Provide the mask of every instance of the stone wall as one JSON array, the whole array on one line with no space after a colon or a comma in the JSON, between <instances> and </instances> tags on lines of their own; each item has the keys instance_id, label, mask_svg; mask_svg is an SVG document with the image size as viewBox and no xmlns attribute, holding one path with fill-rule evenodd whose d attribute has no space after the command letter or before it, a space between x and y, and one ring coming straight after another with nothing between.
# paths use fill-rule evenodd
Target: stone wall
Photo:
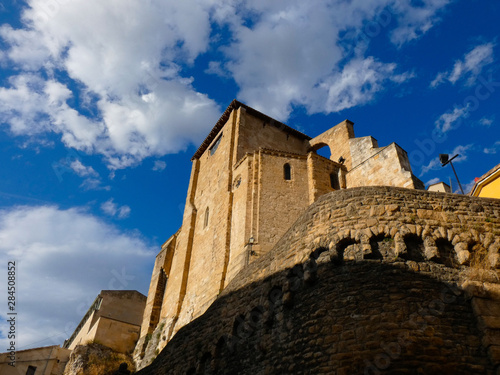
<instances>
[{"instance_id":1,"label":"stone wall","mask_svg":"<svg viewBox=\"0 0 500 375\"><path fill-rule=\"evenodd\" d=\"M237 163L246 153L252 153L262 148L304 154L307 152L309 137L296 131L292 132L288 131L289 128L285 125L253 110L240 107L239 111L241 120L237 129L236 139L237 141L237 150L233 164Z\"/></svg>"},{"instance_id":2,"label":"stone wall","mask_svg":"<svg viewBox=\"0 0 500 375\"><path fill-rule=\"evenodd\" d=\"M316 151L324 146L328 146L330 150L330 159L333 161L337 161L342 156L345 160L345 165L349 170L353 165L349 140L355 137L353 126L353 121L345 120L332 128L310 140L310 149Z\"/></svg>"},{"instance_id":3,"label":"stone wall","mask_svg":"<svg viewBox=\"0 0 500 375\"><path fill-rule=\"evenodd\" d=\"M347 187L375 186L392 186L409 188L424 189L425 187L421 181L413 175L406 151L395 143L379 148L375 139L369 136L350 140L351 147L353 158L356 162L347 174Z\"/></svg>"},{"instance_id":4,"label":"stone wall","mask_svg":"<svg viewBox=\"0 0 500 375\"><path fill-rule=\"evenodd\" d=\"M256 255L267 253L308 206L308 178L306 156L268 150L261 150L259 154L260 169L259 178L259 198L257 202L259 215L256 225L253 229L256 236L256 240L259 245L259 251ZM285 179L284 172L285 163L290 167L290 180Z\"/></svg>"},{"instance_id":5,"label":"stone wall","mask_svg":"<svg viewBox=\"0 0 500 375\"><path fill-rule=\"evenodd\" d=\"M12 361L9 357L11 353L0 353L0 374L5 375L24 375L28 373L28 370L31 366L31 372L34 368L36 374L49 375L62 375L66 365L70 358L71 350L62 348L56 345L17 351L16 354L16 363L14 367L8 364Z\"/></svg>"},{"instance_id":6,"label":"stone wall","mask_svg":"<svg viewBox=\"0 0 500 375\"><path fill-rule=\"evenodd\" d=\"M311 204L321 196L334 190L338 190L342 188L346 188L345 174L347 170L345 166L330 160L311 152L308 155L309 189L309 204ZM332 185L332 174L338 185L335 189Z\"/></svg>"},{"instance_id":7,"label":"stone wall","mask_svg":"<svg viewBox=\"0 0 500 375\"><path fill-rule=\"evenodd\" d=\"M500 201L447 194L385 187L366 187L337 191L323 196L302 215L270 252L256 260L239 273L204 314L180 330L150 366L142 370L139 374L222 373L260 374L283 373L346 374L411 373L476 374L492 373L500 363L500 301L498 275L500 240Z\"/></svg>"},{"instance_id":8,"label":"stone wall","mask_svg":"<svg viewBox=\"0 0 500 375\"><path fill-rule=\"evenodd\" d=\"M144 311L144 318L142 322L140 337L142 337L149 333L152 333L157 326L161 318L161 313L166 287L170 273L176 242L177 234L175 234L164 243L161 250L156 257L149 288L150 293L148 293L146 305Z\"/></svg>"},{"instance_id":9,"label":"stone wall","mask_svg":"<svg viewBox=\"0 0 500 375\"><path fill-rule=\"evenodd\" d=\"M83 345L94 340L103 342L109 347L117 351L124 352L129 352L133 351L141 330L141 325L143 321L143 316L146 303L146 297L137 291L117 290L102 290L83 318L73 334L64 344L64 348L72 350L79 345Z\"/></svg>"}]
</instances>

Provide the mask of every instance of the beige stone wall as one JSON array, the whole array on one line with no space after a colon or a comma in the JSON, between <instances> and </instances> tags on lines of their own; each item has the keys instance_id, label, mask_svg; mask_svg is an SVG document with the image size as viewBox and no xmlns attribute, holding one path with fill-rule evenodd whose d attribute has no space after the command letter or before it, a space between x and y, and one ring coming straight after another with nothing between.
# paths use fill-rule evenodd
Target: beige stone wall
<instances>
[{"instance_id":1,"label":"beige stone wall","mask_svg":"<svg viewBox=\"0 0 500 375\"><path fill-rule=\"evenodd\" d=\"M323 195L333 191L330 174L337 176L339 188L343 189L355 186L384 185L415 187L418 180L411 173L406 153L396 144L380 149L373 137L355 138L352 121L346 120L313 139L250 108L235 102L229 106L193 157L193 164L182 225L168 251L163 248L155 263L139 344L135 353L136 358L148 356L158 348L162 349L179 329L202 314L233 279L250 264L271 249L307 207ZM330 161L316 154L316 150L325 145L331 149ZM161 272L165 272L168 277L165 292L159 288ZM292 178L285 181L283 167L287 162L291 166ZM216 152L210 151L220 137ZM158 301L161 301L161 311L157 319ZM337 162L341 156L346 160L343 164ZM153 340L146 339L148 333Z\"/></svg>"},{"instance_id":2,"label":"beige stone wall","mask_svg":"<svg viewBox=\"0 0 500 375\"><path fill-rule=\"evenodd\" d=\"M142 318L146 301L146 297L136 291L102 291L100 294L103 299L99 312L99 316L110 318L132 324L140 327L142 322Z\"/></svg>"},{"instance_id":3,"label":"beige stone wall","mask_svg":"<svg viewBox=\"0 0 500 375\"><path fill-rule=\"evenodd\" d=\"M247 153L252 153L261 148L271 149L303 154L306 154L309 147L307 140L303 138L287 132L281 124L277 121L255 117L247 114L243 116L238 128L237 138L237 150L234 162L238 161Z\"/></svg>"},{"instance_id":4,"label":"beige stone wall","mask_svg":"<svg viewBox=\"0 0 500 375\"><path fill-rule=\"evenodd\" d=\"M348 145L350 147L350 151L352 160L352 165L350 169L356 168L359 165L380 151L377 140L371 136L364 136L366 137L353 138L349 140Z\"/></svg>"},{"instance_id":5,"label":"beige stone wall","mask_svg":"<svg viewBox=\"0 0 500 375\"><path fill-rule=\"evenodd\" d=\"M141 328L141 337L153 331L161 319L161 311L165 294L165 289L158 283L165 282L160 274L164 273L167 284L170 277L170 271L175 250L177 235L177 233L163 244L160 252L156 257L150 284L146 305L144 311L144 316Z\"/></svg>"},{"instance_id":6,"label":"beige stone wall","mask_svg":"<svg viewBox=\"0 0 500 375\"><path fill-rule=\"evenodd\" d=\"M332 188L330 175L332 174L336 176L339 184L339 188L346 188L345 177L346 167L342 165L311 152L308 154L309 184L309 203L311 204L315 201L322 195L337 189Z\"/></svg>"},{"instance_id":7,"label":"beige stone wall","mask_svg":"<svg viewBox=\"0 0 500 375\"><path fill-rule=\"evenodd\" d=\"M182 226L177 236L167 285L160 314L160 321L164 321L167 340L181 327L204 312L227 283L248 261L245 245L252 234L253 228L257 229L261 220L258 215L261 203L258 196L255 171L255 158L249 155L243 163L242 159L262 147L266 147L297 152L305 154L308 147L307 137L295 134L281 124L262 115L254 113L250 114L243 108L238 108L232 112L217 134L198 159L194 160ZM158 280L161 260L157 260L153 272L145 317L140 336L144 336L151 325L151 319ZM216 151L211 155L211 147L218 139L221 133L222 137ZM273 238L274 243L280 237L275 233L265 233L266 238ZM235 181L241 177L242 184L235 189ZM209 218L207 227L205 221L207 209ZM280 224L280 234L286 229ZM266 244L266 249L270 248L270 244ZM291 224L290 216L286 218ZM238 167L233 169L237 161Z\"/></svg>"},{"instance_id":8,"label":"beige stone wall","mask_svg":"<svg viewBox=\"0 0 500 375\"><path fill-rule=\"evenodd\" d=\"M94 326L95 328L91 334L94 338L94 340L120 353L130 353L133 351L140 334L140 326L113 319L102 317L100 317L98 321Z\"/></svg>"},{"instance_id":9,"label":"beige stone wall","mask_svg":"<svg viewBox=\"0 0 500 375\"><path fill-rule=\"evenodd\" d=\"M178 320L178 325L182 326L204 312L221 290L221 283L225 275L226 259L229 249L230 211L232 196L231 188L233 171L231 163L234 145L234 129L237 118L237 113L233 112L219 134L214 138L213 145L222 134L220 142L215 152L211 153L211 146L200 156L198 178L194 199L194 205L198 212L192 237L192 248L186 290Z\"/></svg>"},{"instance_id":10,"label":"beige stone wall","mask_svg":"<svg viewBox=\"0 0 500 375\"><path fill-rule=\"evenodd\" d=\"M349 140L354 137L353 123L347 119L332 128L310 140L310 149L317 150L325 145L326 145L330 148L331 154L330 159L333 161L337 161L342 156L345 160L345 165L349 170L353 164L351 156L351 150L349 144Z\"/></svg>"},{"instance_id":11,"label":"beige stone wall","mask_svg":"<svg viewBox=\"0 0 500 375\"><path fill-rule=\"evenodd\" d=\"M354 154L358 153L357 160L363 160L346 174L347 187L376 186L389 186L411 188L419 188L423 189L423 183L414 176L411 171L406 154L399 146L393 143L388 146L380 148L371 148L367 149L359 146L360 144L369 143L371 137L364 137L359 143L357 139L352 142Z\"/></svg>"},{"instance_id":12,"label":"beige stone wall","mask_svg":"<svg viewBox=\"0 0 500 375\"><path fill-rule=\"evenodd\" d=\"M242 268L249 263L249 249L247 245L252 234L251 229L251 224L254 180L253 167L255 158L253 154L249 154L242 159L234 169L232 186L233 198L233 202L231 220L231 247L225 285L227 285Z\"/></svg>"},{"instance_id":13,"label":"beige stone wall","mask_svg":"<svg viewBox=\"0 0 500 375\"><path fill-rule=\"evenodd\" d=\"M259 154L260 169L259 174L259 198L258 202L259 216L254 229L256 243L260 246L255 255L261 255L270 250L279 239L309 204L308 199L308 182L307 157L305 156L267 150L261 150ZM284 164L289 164L291 168L291 180L284 180Z\"/></svg>"},{"instance_id":14,"label":"beige stone wall","mask_svg":"<svg viewBox=\"0 0 500 375\"><path fill-rule=\"evenodd\" d=\"M127 352L132 351L139 335L146 303L146 297L136 291L101 291L95 302L91 307L82 321L82 326L75 331L76 335L68 342L64 346L68 349L72 350L78 345L83 345L94 340L106 341L105 345L118 351L124 350ZM108 323L104 324L104 318ZM108 322L112 320L113 324Z\"/></svg>"},{"instance_id":15,"label":"beige stone wall","mask_svg":"<svg viewBox=\"0 0 500 375\"><path fill-rule=\"evenodd\" d=\"M71 350L62 348L57 345L53 346L43 347L19 351L16 354L16 366L13 367L8 364L10 361L8 357L8 353L4 353L0 354L0 374L5 375L25 375L29 366L36 367L35 375L63 375L65 364L68 362Z\"/></svg>"},{"instance_id":16,"label":"beige stone wall","mask_svg":"<svg viewBox=\"0 0 500 375\"><path fill-rule=\"evenodd\" d=\"M88 341L93 339L93 338L92 334L89 334L92 328L95 324L98 319L99 318L95 316L97 315L93 311L82 327L76 336L68 347L68 349L72 350L78 345L82 345L86 343Z\"/></svg>"}]
</instances>

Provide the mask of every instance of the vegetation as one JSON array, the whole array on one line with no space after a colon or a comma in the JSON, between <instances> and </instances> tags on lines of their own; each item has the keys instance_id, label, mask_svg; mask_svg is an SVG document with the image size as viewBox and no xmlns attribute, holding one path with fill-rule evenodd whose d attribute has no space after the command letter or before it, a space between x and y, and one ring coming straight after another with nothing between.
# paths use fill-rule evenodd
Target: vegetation
<instances>
[{"instance_id":1,"label":"vegetation","mask_svg":"<svg viewBox=\"0 0 500 375\"><path fill-rule=\"evenodd\" d=\"M492 269L488 255L488 251L485 247L480 244L475 244L468 250L471 252L470 263L470 278L474 280L485 281L493 276Z\"/></svg>"},{"instance_id":2,"label":"vegetation","mask_svg":"<svg viewBox=\"0 0 500 375\"><path fill-rule=\"evenodd\" d=\"M66 366L64 375L111 375L116 371L117 371L121 363L127 363L129 369L133 374L135 371L135 367L131 355L116 352L110 348L103 345L96 340L88 342L86 345L77 346L71 355L70 360Z\"/></svg>"}]
</instances>

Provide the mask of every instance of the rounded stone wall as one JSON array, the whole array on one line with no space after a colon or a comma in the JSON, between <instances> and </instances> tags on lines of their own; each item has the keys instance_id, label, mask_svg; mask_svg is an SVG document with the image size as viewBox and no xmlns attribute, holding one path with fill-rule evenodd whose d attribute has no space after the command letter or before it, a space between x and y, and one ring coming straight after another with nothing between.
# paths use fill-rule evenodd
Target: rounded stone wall
<instances>
[{"instance_id":1,"label":"rounded stone wall","mask_svg":"<svg viewBox=\"0 0 500 375\"><path fill-rule=\"evenodd\" d=\"M500 201L395 188L372 187L345 190L327 194L311 205L269 253L259 258L239 273L204 315L179 330L152 364L138 373L143 374L274 374L278 373L317 374L493 374L499 362L500 292L497 269L500 244Z\"/></svg>"}]
</instances>

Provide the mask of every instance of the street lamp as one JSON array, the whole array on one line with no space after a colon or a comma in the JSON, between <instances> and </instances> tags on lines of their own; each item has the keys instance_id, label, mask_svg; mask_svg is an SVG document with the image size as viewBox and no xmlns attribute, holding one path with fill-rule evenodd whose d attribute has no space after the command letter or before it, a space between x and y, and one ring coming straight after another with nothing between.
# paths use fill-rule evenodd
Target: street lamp
<instances>
[{"instance_id":1,"label":"street lamp","mask_svg":"<svg viewBox=\"0 0 500 375\"><path fill-rule=\"evenodd\" d=\"M449 163L451 166L455 175L457 181L461 191L463 195L464 193L464 192L461 185L457 175L454 167L452 163L452 160L459 156L459 154L457 154L450 159L448 154L440 154L439 157L441 164L442 162L442 167L446 166Z\"/></svg>"}]
</instances>

